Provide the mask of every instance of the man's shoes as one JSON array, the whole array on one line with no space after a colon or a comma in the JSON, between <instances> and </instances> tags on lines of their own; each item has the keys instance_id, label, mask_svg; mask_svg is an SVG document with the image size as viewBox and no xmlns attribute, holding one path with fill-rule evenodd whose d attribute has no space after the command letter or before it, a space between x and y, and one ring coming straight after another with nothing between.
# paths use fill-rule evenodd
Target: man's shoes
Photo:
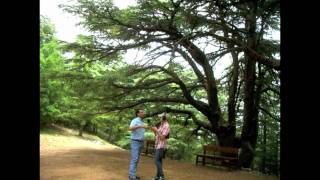
<instances>
[{"instance_id":1,"label":"man's shoes","mask_svg":"<svg viewBox=\"0 0 320 180\"><path fill-rule=\"evenodd\" d=\"M134 177L129 177L129 180L140 180L140 177L138 176Z\"/></svg>"}]
</instances>

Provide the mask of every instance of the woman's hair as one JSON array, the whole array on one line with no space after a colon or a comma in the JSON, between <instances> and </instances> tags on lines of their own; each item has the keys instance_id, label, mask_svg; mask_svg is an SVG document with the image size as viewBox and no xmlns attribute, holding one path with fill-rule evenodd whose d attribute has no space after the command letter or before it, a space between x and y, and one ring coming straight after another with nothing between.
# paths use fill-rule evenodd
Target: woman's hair
<instances>
[{"instance_id":1,"label":"woman's hair","mask_svg":"<svg viewBox=\"0 0 320 180\"><path fill-rule=\"evenodd\" d=\"M163 120L167 120L166 115L163 115L162 118Z\"/></svg>"}]
</instances>

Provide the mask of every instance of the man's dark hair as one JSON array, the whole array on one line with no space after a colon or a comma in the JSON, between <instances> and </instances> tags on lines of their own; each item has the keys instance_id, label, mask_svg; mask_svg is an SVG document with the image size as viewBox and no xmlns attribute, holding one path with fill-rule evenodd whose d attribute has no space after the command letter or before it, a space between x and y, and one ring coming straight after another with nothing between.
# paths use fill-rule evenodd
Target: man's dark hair
<instances>
[{"instance_id":1,"label":"man's dark hair","mask_svg":"<svg viewBox=\"0 0 320 180\"><path fill-rule=\"evenodd\" d=\"M137 116L137 115L140 111L141 110L143 109L136 109L135 115Z\"/></svg>"}]
</instances>

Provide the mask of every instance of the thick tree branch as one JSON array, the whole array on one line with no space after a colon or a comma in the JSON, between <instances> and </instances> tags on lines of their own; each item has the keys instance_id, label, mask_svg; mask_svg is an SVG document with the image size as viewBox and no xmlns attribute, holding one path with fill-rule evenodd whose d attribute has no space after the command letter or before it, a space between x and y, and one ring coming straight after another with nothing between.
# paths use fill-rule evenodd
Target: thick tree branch
<instances>
[{"instance_id":1,"label":"thick tree branch","mask_svg":"<svg viewBox=\"0 0 320 180\"><path fill-rule=\"evenodd\" d=\"M155 112L149 115L151 116L155 116L153 115L159 114L163 112L171 113L186 114L190 117L191 117L194 123L199 126L203 127L205 129L212 131L213 128L212 127L210 124L204 122L197 119L193 112L186 110L175 109L167 107L166 108L159 111Z\"/></svg>"},{"instance_id":2,"label":"thick tree branch","mask_svg":"<svg viewBox=\"0 0 320 180\"><path fill-rule=\"evenodd\" d=\"M251 56L256 57L252 59L254 59L258 62L262 64L267 66L276 70L280 70L280 60L276 59L269 59L259 54L255 51L249 47L245 47L245 51L247 51Z\"/></svg>"},{"instance_id":3,"label":"thick tree branch","mask_svg":"<svg viewBox=\"0 0 320 180\"><path fill-rule=\"evenodd\" d=\"M205 78L204 77L203 75L196 65L192 58L184 51L180 48L176 47L175 50L176 51L187 61L194 71L196 75L197 76L199 81L203 83ZM168 46L167 44L166 46L170 48L169 44Z\"/></svg>"},{"instance_id":4,"label":"thick tree branch","mask_svg":"<svg viewBox=\"0 0 320 180\"><path fill-rule=\"evenodd\" d=\"M199 101L195 100L191 95L187 88L187 87L184 83L175 72L169 70L161 66L153 65L149 66L133 70L132 73L136 73L147 70L152 69L159 69L163 72L167 74L172 77L175 83L179 85L181 90L182 90L184 96L190 103L193 106L200 111L206 115L208 115L208 110L209 112L208 106L206 103Z\"/></svg>"},{"instance_id":5,"label":"thick tree branch","mask_svg":"<svg viewBox=\"0 0 320 180\"><path fill-rule=\"evenodd\" d=\"M119 84L113 83L112 85L118 88L125 89L155 89L166 85L172 83L174 83L174 80L169 78L170 79L154 80L150 81L146 81L142 83L140 83L134 86L126 86Z\"/></svg>"},{"instance_id":6,"label":"thick tree branch","mask_svg":"<svg viewBox=\"0 0 320 180\"><path fill-rule=\"evenodd\" d=\"M278 121L279 121L279 118L275 116L265 109L260 106L259 107L260 111L261 110L272 118Z\"/></svg>"},{"instance_id":7,"label":"thick tree branch","mask_svg":"<svg viewBox=\"0 0 320 180\"><path fill-rule=\"evenodd\" d=\"M132 108L145 103L152 102L165 102L172 103L187 104L191 104L186 99L172 98L162 97L158 97L160 98L155 98L143 99L137 100L131 103L127 103L126 105L120 106L105 107L103 108L107 110L101 113L113 112L112 111L127 109Z\"/></svg>"},{"instance_id":8,"label":"thick tree branch","mask_svg":"<svg viewBox=\"0 0 320 180\"><path fill-rule=\"evenodd\" d=\"M238 46L238 50L242 49L242 50L246 52L256 58L251 58L254 60L261 63L262 64L272 68L276 70L280 70L280 60L276 59L270 59L263 56L256 52L256 51L245 45L240 41L235 39L224 37L217 35L211 32L199 32L190 39L197 37L211 36L217 39L226 43L231 43Z\"/></svg>"}]
</instances>

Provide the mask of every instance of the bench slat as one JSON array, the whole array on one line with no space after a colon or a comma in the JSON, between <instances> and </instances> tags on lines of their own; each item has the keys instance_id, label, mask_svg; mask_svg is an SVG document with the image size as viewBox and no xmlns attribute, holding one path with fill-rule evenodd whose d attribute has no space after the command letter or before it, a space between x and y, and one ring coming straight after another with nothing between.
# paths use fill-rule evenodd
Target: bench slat
<instances>
[{"instance_id":1,"label":"bench slat","mask_svg":"<svg viewBox=\"0 0 320 180\"><path fill-rule=\"evenodd\" d=\"M224 147L213 145L203 145L203 154L196 154L196 164L201 161L204 166L206 163L205 159L208 158L218 161L221 161L226 162L229 167L230 167L231 163L233 162L233 163L238 161L238 154L239 148L228 147ZM199 158L200 157L203 159L199 160Z\"/></svg>"}]
</instances>

